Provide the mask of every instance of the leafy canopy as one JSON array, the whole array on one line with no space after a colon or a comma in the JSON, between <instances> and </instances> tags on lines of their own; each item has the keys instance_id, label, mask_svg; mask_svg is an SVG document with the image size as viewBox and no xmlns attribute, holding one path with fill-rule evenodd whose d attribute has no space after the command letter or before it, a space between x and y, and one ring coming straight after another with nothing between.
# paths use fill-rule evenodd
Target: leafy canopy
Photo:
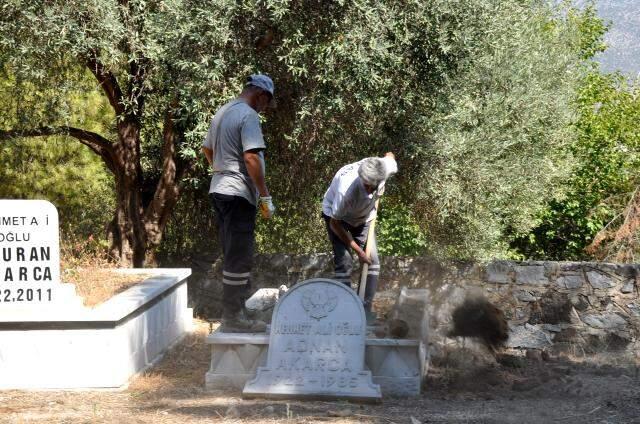
<instances>
[{"instance_id":1,"label":"leafy canopy","mask_svg":"<svg viewBox=\"0 0 640 424\"><path fill-rule=\"evenodd\" d=\"M411 228L418 238L428 234L425 248L433 254L486 257L507 251L503 235L508 228L523 231L533 225L537 214L570 168L567 152L572 137L567 124L572 118L571 96L581 73L580 25L542 1L502 0L434 0L429 2L377 0L331 1L240 0L86 1L13 0L0 5L0 68L15 75L16 81L8 90L18 106L2 113L12 115L11 126L58 125L73 120L68 93L84 85L85 58L94 57L121 82L125 96L112 126L128 111L141 111L143 170L147 179L159 178L161 124L168 108L181 134L178 147L180 157L195 164L211 115L221 104L238 93L247 74L268 72L276 83L277 109L266 116L268 182L281 215L274 223L261 224L259 239L261 249L294 252L326 249L318 204L335 171L343 164L388 151L395 152L401 166L385 200L397 214L398 230ZM201 194L209 178L201 160L185 182L185 189ZM198 237L192 228L180 228L181 218L168 231L176 237ZM203 214L203 210L179 206L183 214ZM25 100L26 84L39 88Z\"/></svg>"}]
</instances>

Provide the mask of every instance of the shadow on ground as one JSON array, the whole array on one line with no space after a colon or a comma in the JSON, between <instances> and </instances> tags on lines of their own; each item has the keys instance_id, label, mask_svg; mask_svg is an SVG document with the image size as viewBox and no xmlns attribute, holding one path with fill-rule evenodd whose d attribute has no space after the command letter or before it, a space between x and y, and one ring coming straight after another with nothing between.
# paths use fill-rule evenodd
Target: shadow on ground
<instances>
[{"instance_id":1,"label":"shadow on ground","mask_svg":"<svg viewBox=\"0 0 640 424\"><path fill-rule=\"evenodd\" d=\"M38 392L12 391L0 392L0 423L78 423L131 423L176 424L221 422L250 424L261 423L469 423L640 423L640 378L637 364L580 362L571 358L554 358L533 354L527 356L503 355L496 358L465 347L451 349L445 359L433 360L420 397L403 399L385 398L380 405L361 405L344 402L243 400L239 391L211 392L204 390L204 376L209 366L210 352L204 340L209 329L206 322L198 322L196 331L174 347L156 367L133 380L127 389L118 391L58 391Z\"/></svg>"},{"instance_id":2,"label":"shadow on ground","mask_svg":"<svg viewBox=\"0 0 640 424\"><path fill-rule=\"evenodd\" d=\"M361 405L344 402L242 400L240 391L212 392L204 390L204 375L208 369L209 351L203 340L209 329L202 322L198 331L174 349L153 371L133 382L128 390L139 411L145 415L164 411L178 422L220 421L246 423L269 422L318 422L347 423L352 422L395 423L472 423L613 422L640 422L640 376L637 364L615 364L580 362L568 358L544 356L537 352L524 356L505 354L496 357L463 347L451 350L445 359L434 360L424 384L424 393L418 398L385 398L381 405Z\"/></svg>"}]
</instances>

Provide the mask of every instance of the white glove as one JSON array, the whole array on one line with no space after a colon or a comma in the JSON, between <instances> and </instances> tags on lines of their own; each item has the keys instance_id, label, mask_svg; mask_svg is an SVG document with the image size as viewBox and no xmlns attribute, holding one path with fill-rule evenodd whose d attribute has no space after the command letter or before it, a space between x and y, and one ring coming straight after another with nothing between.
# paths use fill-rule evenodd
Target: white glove
<instances>
[{"instance_id":1,"label":"white glove","mask_svg":"<svg viewBox=\"0 0 640 424\"><path fill-rule=\"evenodd\" d=\"M268 219L272 217L275 212L275 206L273 205L272 198L271 196L266 196L264 197L260 197L259 202L260 211L263 217L263 218Z\"/></svg>"}]
</instances>

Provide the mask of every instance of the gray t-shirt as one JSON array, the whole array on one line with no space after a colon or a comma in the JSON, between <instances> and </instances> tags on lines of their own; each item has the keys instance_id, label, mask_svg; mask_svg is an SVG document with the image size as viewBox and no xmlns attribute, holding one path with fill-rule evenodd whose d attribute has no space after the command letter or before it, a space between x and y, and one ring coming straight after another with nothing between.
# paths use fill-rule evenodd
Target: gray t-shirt
<instances>
[{"instance_id":1,"label":"gray t-shirt","mask_svg":"<svg viewBox=\"0 0 640 424\"><path fill-rule=\"evenodd\" d=\"M247 171L243 156L244 152L255 149L261 149L259 153L262 164L263 174L265 169L263 151L266 147L263 137L258 113L244 101L240 99L236 99L229 102L220 108L213 118L208 132L202 145L213 150L213 173L209 192L240 196L245 198L256 206L259 195L255 186Z\"/></svg>"}]
</instances>

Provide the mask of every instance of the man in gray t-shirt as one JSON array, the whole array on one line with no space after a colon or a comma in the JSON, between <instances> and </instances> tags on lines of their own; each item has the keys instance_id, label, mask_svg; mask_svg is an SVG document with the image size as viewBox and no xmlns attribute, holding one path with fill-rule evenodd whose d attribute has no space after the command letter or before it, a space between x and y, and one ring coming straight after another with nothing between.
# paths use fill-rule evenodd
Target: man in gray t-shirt
<instances>
[{"instance_id":1,"label":"man in gray t-shirt","mask_svg":"<svg viewBox=\"0 0 640 424\"><path fill-rule=\"evenodd\" d=\"M213 151L212 165L213 173L209 193L219 193L243 197L252 204L256 206L259 192L249 174L244 158L244 152L254 152L258 155L256 159L261 168L260 172L264 175L264 164L263 151L266 147L261 130L259 115L243 98L237 98L224 105L216 114L212 120L209 130L202 146Z\"/></svg>"},{"instance_id":2,"label":"man in gray t-shirt","mask_svg":"<svg viewBox=\"0 0 640 424\"><path fill-rule=\"evenodd\" d=\"M251 75L239 97L222 106L212 119L210 127L202 146L202 150L213 170L209 194L215 212L224 259L223 268L223 313L222 332L260 332L265 330L265 324L248 318L244 311L244 302L249 295L251 271L255 240L255 219L258 205L264 218L270 218L275 211L265 180L265 168L263 151L266 147L261 130L259 114L267 108L273 99L274 88L272 80L267 75Z\"/></svg>"}]
</instances>

